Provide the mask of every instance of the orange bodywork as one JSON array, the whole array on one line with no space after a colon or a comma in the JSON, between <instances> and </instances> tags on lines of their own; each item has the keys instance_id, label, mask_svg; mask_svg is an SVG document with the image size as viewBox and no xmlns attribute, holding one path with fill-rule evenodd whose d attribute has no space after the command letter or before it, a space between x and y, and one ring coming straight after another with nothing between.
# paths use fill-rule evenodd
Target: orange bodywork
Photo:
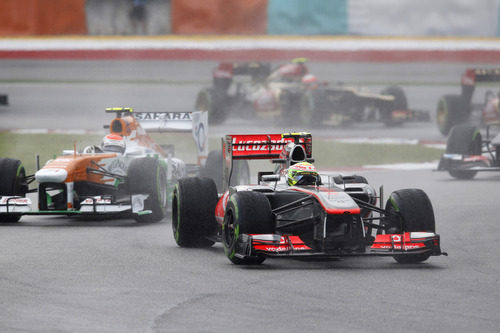
<instances>
[{"instance_id":1,"label":"orange bodywork","mask_svg":"<svg viewBox=\"0 0 500 333\"><path fill-rule=\"evenodd\" d=\"M67 177L63 182L75 182L86 181L96 183L106 184L113 183L116 179L99 174L87 172L87 169L98 169L98 166L103 167L111 162L105 160L117 160L118 153L77 154L61 156L45 165L42 169L64 169L67 173ZM166 154L160 146L156 143L152 139L141 126L137 119L130 115L113 119L110 125L110 134L122 136L126 141L128 145L130 145L150 148L160 155L166 158Z\"/></svg>"},{"instance_id":2,"label":"orange bodywork","mask_svg":"<svg viewBox=\"0 0 500 333\"><path fill-rule=\"evenodd\" d=\"M66 170L68 175L65 182L70 182L87 181L104 184L107 183L102 175L90 173L87 172L87 168L97 169L97 166L92 162L98 163L104 159L116 157L117 154L110 153L112 154L80 155L71 155L60 157L48 163L43 169L62 169ZM113 179L109 179L108 182L113 182Z\"/></svg>"}]
</instances>

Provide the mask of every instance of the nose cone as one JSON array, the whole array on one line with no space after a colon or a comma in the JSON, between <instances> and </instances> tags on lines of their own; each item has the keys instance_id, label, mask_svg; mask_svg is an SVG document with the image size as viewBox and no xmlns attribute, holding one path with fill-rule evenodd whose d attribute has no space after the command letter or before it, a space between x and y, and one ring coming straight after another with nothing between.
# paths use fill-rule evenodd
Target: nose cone
<instances>
[{"instance_id":1,"label":"nose cone","mask_svg":"<svg viewBox=\"0 0 500 333\"><path fill-rule=\"evenodd\" d=\"M42 169L36 172L35 175L35 179L40 183L48 183L46 182L60 183L65 181L68 175L67 171L65 169L57 168L49 168L45 169Z\"/></svg>"}]
</instances>

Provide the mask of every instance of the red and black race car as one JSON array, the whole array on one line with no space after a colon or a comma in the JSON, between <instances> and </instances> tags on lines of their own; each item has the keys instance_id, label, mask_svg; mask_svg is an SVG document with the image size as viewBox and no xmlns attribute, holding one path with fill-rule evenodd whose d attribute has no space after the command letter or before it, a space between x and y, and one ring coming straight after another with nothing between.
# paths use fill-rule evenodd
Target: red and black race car
<instances>
[{"instance_id":1,"label":"red and black race car","mask_svg":"<svg viewBox=\"0 0 500 333\"><path fill-rule=\"evenodd\" d=\"M267 258L335 258L347 256L390 256L400 263L419 263L433 256L446 254L440 250L440 236L436 234L433 207L428 197L421 189L406 189L393 191L383 208L383 189L378 192L361 176L322 176L310 174L301 179L313 179L313 183L287 183L286 178L290 170L302 163L312 162L312 136L307 133L290 133L284 134L228 135L223 140L225 190L218 194L214 182L210 179L198 177L180 179L174 190L172 205L172 224L175 241L180 247L208 247L218 241L222 241L226 255L234 264L260 264ZM259 172L256 185L228 186L234 160L271 159L276 166L274 171Z\"/></svg>"},{"instance_id":2,"label":"red and black race car","mask_svg":"<svg viewBox=\"0 0 500 333\"><path fill-rule=\"evenodd\" d=\"M310 73L304 58L298 58L289 63L282 64L273 69L269 63L246 62L240 63L221 63L213 70L213 82L211 87L204 88L198 93L195 105L195 110L207 110L209 114L209 121L214 124L221 123L232 113L244 118L255 117L281 122L300 119L304 126L337 125L349 122L380 121L388 125L399 125L407 121L428 121L430 117L427 111L408 109L407 99L403 89L397 86L389 86L380 93L375 93L342 84L329 85L325 82L319 82L315 76Z\"/></svg>"},{"instance_id":3,"label":"red and black race car","mask_svg":"<svg viewBox=\"0 0 500 333\"><path fill-rule=\"evenodd\" d=\"M493 122L498 122L500 118L499 103L499 93L495 94L492 90L487 89L484 93L484 100L478 103L473 101L473 97L477 87L482 83L488 87L492 85L500 83L500 69L469 68L465 72L461 78L461 94L448 94L441 97L438 102L436 114L436 119L439 131L444 135L448 135L451 130L454 126L470 122L481 126L490 124Z\"/></svg>"}]
</instances>

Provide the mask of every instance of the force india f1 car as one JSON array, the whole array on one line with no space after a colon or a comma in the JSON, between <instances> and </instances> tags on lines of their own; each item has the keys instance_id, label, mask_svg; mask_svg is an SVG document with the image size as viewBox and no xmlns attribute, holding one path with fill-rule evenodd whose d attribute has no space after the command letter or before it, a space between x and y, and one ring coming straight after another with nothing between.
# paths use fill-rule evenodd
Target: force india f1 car
<instances>
[{"instance_id":1,"label":"force india f1 car","mask_svg":"<svg viewBox=\"0 0 500 333\"><path fill-rule=\"evenodd\" d=\"M32 175L27 176L24 168L19 160L8 158L0 158L0 222L16 222L24 215L46 215L53 214L76 215L117 215L134 218L140 222L150 222L162 220L169 204L168 188L173 186L177 179L190 175L199 174L203 161L207 156L207 112L134 112L129 108L107 108L106 112L117 114L109 126L110 133L105 138L101 146L88 146L80 153L75 150L65 151L63 155L47 162L45 166ZM192 131L198 154L198 165L187 165L153 141L147 132L164 132L167 131ZM38 192L38 210L33 210L31 199L25 195L31 192ZM36 188L29 189L29 184L35 180L38 184Z\"/></svg>"},{"instance_id":2,"label":"force india f1 car","mask_svg":"<svg viewBox=\"0 0 500 333\"><path fill-rule=\"evenodd\" d=\"M211 87L205 88L199 92L195 105L195 110L208 110L210 123L222 123L230 113L241 112L240 116L256 115L260 118L273 118L281 121L289 119L300 119L305 126L336 125L347 122L381 121L389 125L396 125L410 120L429 121L429 113L424 111L408 110L406 95L400 87L392 86L387 88L379 94L371 93L354 88L341 85L329 86L325 83L319 83L314 75L308 73L308 69L303 58L299 58L290 63L284 64L271 71L271 64L257 63L220 63L213 73L213 83ZM237 80L242 77L250 80Z\"/></svg>"},{"instance_id":3,"label":"force india f1 car","mask_svg":"<svg viewBox=\"0 0 500 333\"><path fill-rule=\"evenodd\" d=\"M442 96L438 102L436 114L436 119L439 131L444 135L448 135L450 131L454 126L466 123L471 121L478 125L486 125L498 121L499 105L499 93L495 94L492 90L485 90L484 101L479 103L473 103L473 96L477 86L480 84L489 85L500 83L500 69L467 69L461 79L461 94L450 94ZM473 121L477 118L479 120Z\"/></svg>"},{"instance_id":4,"label":"force india f1 car","mask_svg":"<svg viewBox=\"0 0 500 333\"><path fill-rule=\"evenodd\" d=\"M218 195L214 183L209 179L197 177L181 179L174 190L172 205L172 224L175 241L180 247L204 247L213 245L217 241L222 241L226 255L233 264L261 264L267 257L278 258L336 258L346 256L392 256L400 263L416 263L424 261L430 257L445 254L440 248L440 237L436 234L433 208L427 195L420 189L406 189L394 191L389 197L384 207L377 205L377 200L383 201L382 187L378 196L363 176L325 176L316 178L313 185L299 186L288 186L283 177L289 166L302 161L312 161L312 136L305 133L253 135L227 135L223 143L225 157L224 170L227 181L231 178L232 162L242 159L270 159L277 164L276 170L268 172L259 172L257 185L228 186L226 180L225 190Z\"/></svg>"}]
</instances>

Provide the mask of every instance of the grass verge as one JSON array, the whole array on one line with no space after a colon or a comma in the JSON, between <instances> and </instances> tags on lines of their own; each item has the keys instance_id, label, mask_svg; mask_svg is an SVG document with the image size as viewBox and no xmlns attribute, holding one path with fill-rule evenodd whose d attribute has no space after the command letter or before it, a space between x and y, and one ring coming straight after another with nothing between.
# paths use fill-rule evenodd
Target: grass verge
<instances>
[{"instance_id":1,"label":"grass verge","mask_svg":"<svg viewBox=\"0 0 500 333\"><path fill-rule=\"evenodd\" d=\"M314 139L313 153L316 167L320 169L350 167L366 165L401 163L416 163L434 161L439 159L444 150L419 145L389 144L343 143L334 141ZM36 155L40 155L40 162L42 167L47 160L62 153L63 149L70 150L76 145L76 149L80 151L87 145L99 144L101 140L101 135L48 134L22 134L5 132L0 134L0 157L7 157L21 159L28 173L32 174L36 169ZM189 163L193 163L196 159L193 140L190 133L181 134L177 133L165 135L153 135L154 139L161 144L170 143L175 144L175 155ZM220 138L211 136L209 143L210 149L220 149ZM270 164L264 168L273 169Z\"/></svg>"}]
</instances>

